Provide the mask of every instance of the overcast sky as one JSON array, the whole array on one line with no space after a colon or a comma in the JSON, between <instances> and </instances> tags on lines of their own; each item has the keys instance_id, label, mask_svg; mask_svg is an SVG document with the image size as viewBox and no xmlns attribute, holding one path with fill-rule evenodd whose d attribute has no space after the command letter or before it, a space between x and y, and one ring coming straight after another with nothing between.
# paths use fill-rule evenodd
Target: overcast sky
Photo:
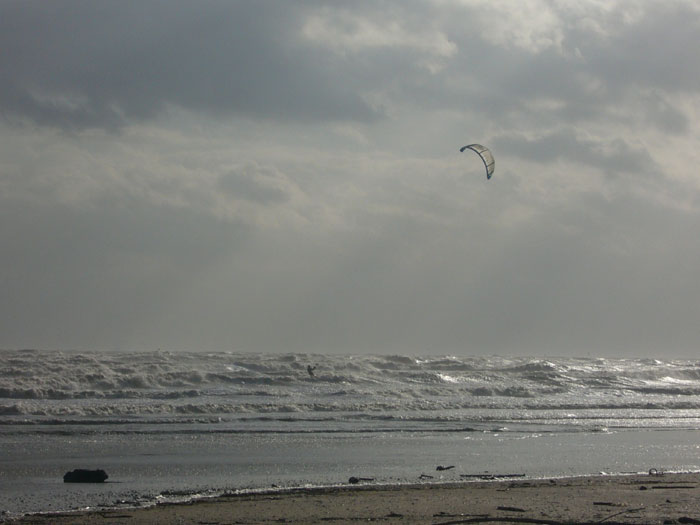
<instances>
[{"instance_id":1,"label":"overcast sky","mask_svg":"<svg viewBox=\"0 0 700 525\"><path fill-rule=\"evenodd\" d=\"M0 0L0 348L150 349L303 352L697 357L700 346L700 7L695 0L510 0L357 1ZM477 154L458 148L472 142L488 145L496 158L496 172L489 182Z\"/></svg>"}]
</instances>

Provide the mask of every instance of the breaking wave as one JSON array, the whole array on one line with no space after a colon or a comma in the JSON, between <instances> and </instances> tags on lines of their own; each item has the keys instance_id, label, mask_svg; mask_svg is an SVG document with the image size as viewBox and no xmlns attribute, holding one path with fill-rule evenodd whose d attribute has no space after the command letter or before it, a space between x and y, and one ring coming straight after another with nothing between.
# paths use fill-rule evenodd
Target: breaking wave
<instances>
[{"instance_id":1,"label":"breaking wave","mask_svg":"<svg viewBox=\"0 0 700 525\"><path fill-rule=\"evenodd\" d=\"M694 427L700 416L700 363L689 361L563 358L555 359L443 356L351 356L347 355L137 352L82 352L19 350L0 352L0 426L5 428L23 425L218 424L220 429L251 431L295 429L310 421L324 431L381 428L377 422L390 425L390 429L436 428L487 430L492 422L502 424L572 425L585 420L605 428L641 425ZM312 374L306 371L309 365L316 367Z\"/></svg>"}]
</instances>

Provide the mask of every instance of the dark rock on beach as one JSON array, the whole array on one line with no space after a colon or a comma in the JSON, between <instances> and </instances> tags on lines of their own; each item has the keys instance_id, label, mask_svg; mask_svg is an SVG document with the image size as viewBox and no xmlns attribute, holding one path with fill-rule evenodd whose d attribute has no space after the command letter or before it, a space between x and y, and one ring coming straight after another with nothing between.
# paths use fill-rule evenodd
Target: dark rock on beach
<instances>
[{"instance_id":1,"label":"dark rock on beach","mask_svg":"<svg viewBox=\"0 0 700 525\"><path fill-rule=\"evenodd\" d=\"M101 469L94 470L80 469L76 469L66 473L63 477L64 483L103 483L108 477L105 471Z\"/></svg>"}]
</instances>

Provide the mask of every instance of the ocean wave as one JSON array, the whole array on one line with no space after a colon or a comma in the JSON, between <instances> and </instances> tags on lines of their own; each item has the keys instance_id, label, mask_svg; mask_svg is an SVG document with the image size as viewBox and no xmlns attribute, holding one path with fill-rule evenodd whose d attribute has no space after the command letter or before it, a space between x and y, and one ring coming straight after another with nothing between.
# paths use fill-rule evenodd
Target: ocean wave
<instances>
[{"instance_id":1,"label":"ocean wave","mask_svg":"<svg viewBox=\"0 0 700 525\"><path fill-rule=\"evenodd\" d=\"M306 417L345 420L383 419L388 420L430 420L435 421L489 419L493 413L498 419L515 420L536 420L568 417L573 414L580 418L596 417L617 418L634 418L638 419L666 417L663 412L684 411L693 413L689 417L700 417L700 399L680 400L659 399L655 401L640 400L602 400L596 403L536 399L531 397L517 398L518 402L507 405L492 402L490 398L476 398L471 399L387 400L366 400L339 402L251 403L202 401L194 402L180 401L176 403L161 401L111 403L94 400L87 403L44 402L40 401L0 402L0 426L10 417L43 418L83 418L85 422L109 418L139 418L144 421L166 418L206 417L210 420L234 420L241 421L302 419ZM681 417L669 413L667 417Z\"/></svg>"},{"instance_id":2,"label":"ocean wave","mask_svg":"<svg viewBox=\"0 0 700 525\"><path fill-rule=\"evenodd\" d=\"M697 362L620 359L471 357L467 356L371 356L170 352L100 352L0 351L0 423L9 418L115 418L202 417L209 420L245 415L262 416L269 414L369 414L391 418L399 413L439 417L453 410L478 410L484 413L499 411L587 410L636 411L639 417L645 410L700 410L700 368ZM316 367L313 376L306 371L309 364Z\"/></svg>"}]
</instances>

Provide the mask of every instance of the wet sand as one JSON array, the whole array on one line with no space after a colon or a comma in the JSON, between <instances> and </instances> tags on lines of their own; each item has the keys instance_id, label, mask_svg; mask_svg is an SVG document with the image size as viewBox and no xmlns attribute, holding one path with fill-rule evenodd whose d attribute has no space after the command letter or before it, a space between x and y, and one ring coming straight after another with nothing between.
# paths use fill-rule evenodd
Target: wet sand
<instances>
[{"instance_id":1,"label":"wet sand","mask_svg":"<svg viewBox=\"0 0 700 525\"><path fill-rule=\"evenodd\" d=\"M700 523L700 473L680 474L613 476L543 480L478 481L458 484L434 484L403 486L379 486L362 485L250 495L230 495L184 504L166 504L148 508L62 514L27 516L13 523L25 524L123 524L127 525L154 524L194 524L201 525L294 523L303 524L356 524L360 522L374 522L386 524L427 523L444 525L462 523L529 523L552 524L575 523L635 524Z\"/></svg>"}]
</instances>

